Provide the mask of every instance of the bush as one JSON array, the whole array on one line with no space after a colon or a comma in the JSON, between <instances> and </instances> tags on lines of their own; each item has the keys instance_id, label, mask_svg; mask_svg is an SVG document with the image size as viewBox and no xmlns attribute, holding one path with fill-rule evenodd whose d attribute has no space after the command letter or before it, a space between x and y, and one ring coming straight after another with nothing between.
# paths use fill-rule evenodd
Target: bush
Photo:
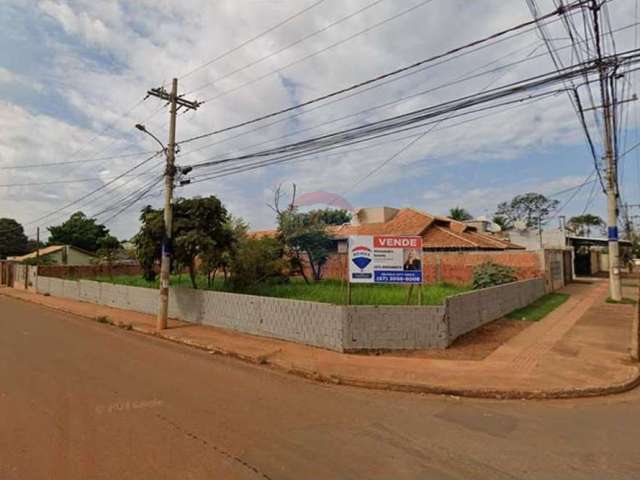
<instances>
[{"instance_id":1,"label":"bush","mask_svg":"<svg viewBox=\"0 0 640 480\"><path fill-rule=\"evenodd\" d=\"M517 280L514 269L510 267L498 264L491 261L486 261L474 268L473 287L475 289L481 289L513 282Z\"/></svg>"},{"instance_id":2,"label":"bush","mask_svg":"<svg viewBox=\"0 0 640 480\"><path fill-rule=\"evenodd\" d=\"M287 262L283 259L283 249L279 241L273 238L263 238L259 239L247 238L239 243L237 250L231 260L231 272L230 285L235 290L245 290L250 287L265 282L285 282L287 278L285 266Z\"/></svg>"}]
</instances>

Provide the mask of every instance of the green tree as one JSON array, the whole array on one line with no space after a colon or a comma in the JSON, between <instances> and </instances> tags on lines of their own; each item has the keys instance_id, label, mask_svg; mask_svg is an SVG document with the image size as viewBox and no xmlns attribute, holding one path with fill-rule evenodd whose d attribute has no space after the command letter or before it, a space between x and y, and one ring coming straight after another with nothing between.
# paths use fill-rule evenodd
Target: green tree
<instances>
[{"instance_id":1,"label":"green tree","mask_svg":"<svg viewBox=\"0 0 640 480\"><path fill-rule=\"evenodd\" d=\"M12 256L22 255L28 253L28 239L24 232L23 226L14 219L8 218L0 218L0 259Z\"/></svg>"},{"instance_id":2,"label":"green tree","mask_svg":"<svg viewBox=\"0 0 640 480\"><path fill-rule=\"evenodd\" d=\"M309 283L304 268L306 264L311 269L314 281L319 281L322 277L322 268L328 259L331 251L333 240L327 230L327 225L317 217L307 213L300 213L294 208L278 214L278 227L279 237L287 248L287 252L290 257L292 271L299 271L306 283Z\"/></svg>"},{"instance_id":3,"label":"green tree","mask_svg":"<svg viewBox=\"0 0 640 480\"><path fill-rule=\"evenodd\" d=\"M96 252L100 246L100 241L109 235L109 230L103 225L97 223L95 219L87 217L83 212L79 211L71 215L69 219L57 226L49 227L50 236L48 241L49 245L70 245L92 252Z\"/></svg>"},{"instance_id":4,"label":"green tree","mask_svg":"<svg viewBox=\"0 0 640 480\"><path fill-rule=\"evenodd\" d=\"M464 221L472 220L473 216L465 209L462 207L457 206L450 209L448 215L451 219L463 222Z\"/></svg>"},{"instance_id":5,"label":"green tree","mask_svg":"<svg viewBox=\"0 0 640 480\"><path fill-rule=\"evenodd\" d=\"M544 224L559 204L559 200L552 200L541 194L531 192L514 197L510 202L502 202L498 206L494 217L503 217L506 229L512 228L516 221L522 221L527 228L537 227Z\"/></svg>"},{"instance_id":6,"label":"green tree","mask_svg":"<svg viewBox=\"0 0 640 480\"><path fill-rule=\"evenodd\" d=\"M513 225L510 222L507 218L501 215L496 215L492 218L492 222L496 224L504 231L511 229Z\"/></svg>"},{"instance_id":7,"label":"green tree","mask_svg":"<svg viewBox=\"0 0 640 480\"><path fill-rule=\"evenodd\" d=\"M593 214L585 214L571 217L567 223L567 228L577 235L584 236L590 236L592 228L597 227L601 233L604 231L605 223L601 217Z\"/></svg>"},{"instance_id":8,"label":"green tree","mask_svg":"<svg viewBox=\"0 0 640 480\"><path fill-rule=\"evenodd\" d=\"M175 201L173 209L173 224L172 241L173 259L177 264L187 266L193 288L197 288L196 277L196 257L216 249L224 249L228 247L229 237L225 225L229 220L228 212L215 196L208 197L180 198ZM146 207L141 216L141 229L135 238L139 261L143 268L146 279L155 279L155 264L160 258L164 232L163 211Z\"/></svg>"},{"instance_id":9,"label":"green tree","mask_svg":"<svg viewBox=\"0 0 640 480\"><path fill-rule=\"evenodd\" d=\"M154 281L156 277L156 273L155 266L161 255L161 249L164 230L163 211L154 209L147 205L141 212L140 220L141 226L140 231L133 237L132 242L135 246L136 256L143 271L143 278L148 281Z\"/></svg>"},{"instance_id":10,"label":"green tree","mask_svg":"<svg viewBox=\"0 0 640 480\"><path fill-rule=\"evenodd\" d=\"M316 222L323 223L326 225L342 225L350 222L352 217L350 213L344 209L337 209L327 208L325 209L318 209L310 211L306 214Z\"/></svg>"},{"instance_id":11,"label":"green tree","mask_svg":"<svg viewBox=\"0 0 640 480\"><path fill-rule=\"evenodd\" d=\"M244 291L264 282L283 282L287 281L286 269L287 263L284 259L284 253L282 243L277 239L269 237L255 238L246 237L239 240L235 253L230 262L231 272L230 283L233 289L239 291Z\"/></svg>"},{"instance_id":12,"label":"green tree","mask_svg":"<svg viewBox=\"0 0 640 480\"><path fill-rule=\"evenodd\" d=\"M224 233L215 248L211 248L201 253L199 257L201 270L207 277L207 284L210 289L213 285L217 271L221 269L223 271L225 283L227 282L229 269L233 258L237 251L239 243L246 237L248 227L243 219L231 217L224 225Z\"/></svg>"},{"instance_id":13,"label":"green tree","mask_svg":"<svg viewBox=\"0 0 640 480\"><path fill-rule=\"evenodd\" d=\"M109 235L101 239L100 238L97 254L99 259L107 265L110 277L113 277L113 263L117 260L119 252L123 252L122 246L116 237Z\"/></svg>"}]
</instances>

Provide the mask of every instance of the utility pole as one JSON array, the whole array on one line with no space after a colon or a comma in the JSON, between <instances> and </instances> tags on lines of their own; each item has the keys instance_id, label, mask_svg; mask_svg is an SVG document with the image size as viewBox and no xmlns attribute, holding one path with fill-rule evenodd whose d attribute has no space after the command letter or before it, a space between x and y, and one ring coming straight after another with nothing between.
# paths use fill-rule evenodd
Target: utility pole
<instances>
[{"instance_id":1,"label":"utility pole","mask_svg":"<svg viewBox=\"0 0 640 480\"><path fill-rule=\"evenodd\" d=\"M612 300L619 302L622 298L621 289L619 259L618 210L618 185L617 162L613 139L614 129L614 121L611 102L611 98L608 79L609 73L609 66L602 61L603 57L602 51L599 18L599 11L601 7L597 0L592 0L592 5L594 33L598 58L600 87L604 120L603 139L606 168L606 177L608 242L609 271L610 287L610 296ZM612 76L612 86L616 78L614 65Z\"/></svg>"},{"instance_id":2,"label":"utility pole","mask_svg":"<svg viewBox=\"0 0 640 480\"><path fill-rule=\"evenodd\" d=\"M38 225L36 232L36 283L35 288L37 294L38 291L38 282L40 271L39 273L40 259L40 228Z\"/></svg>"},{"instance_id":3,"label":"utility pole","mask_svg":"<svg viewBox=\"0 0 640 480\"><path fill-rule=\"evenodd\" d=\"M175 166L176 140L176 123L177 111L182 108L195 110L200 106L199 102L185 100L178 95L178 81L175 77L172 82L172 88L169 94L163 87L155 88L148 91L148 95L156 97L169 102L170 108L170 119L169 140L166 150L166 165L164 177L164 232L162 245L160 283L160 300L157 321L157 330L167 329L168 315L169 291L172 249L173 201L174 180L177 170Z\"/></svg>"}]
</instances>

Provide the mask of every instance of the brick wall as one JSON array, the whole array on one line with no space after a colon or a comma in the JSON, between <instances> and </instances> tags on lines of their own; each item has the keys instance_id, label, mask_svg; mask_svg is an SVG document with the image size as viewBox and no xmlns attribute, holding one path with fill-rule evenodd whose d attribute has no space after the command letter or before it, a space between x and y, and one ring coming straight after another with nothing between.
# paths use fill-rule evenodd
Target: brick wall
<instances>
[{"instance_id":1,"label":"brick wall","mask_svg":"<svg viewBox=\"0 0 640 480\"><path fill-rule=\"evenodd\" d=\"M73 279L82 279L113 276L138 276L142 274L142 268L138 265L113 265L110 270L107 265L81 265L77 266L63 265L43 265L39 267L40 275L47 277Z\"/></svg>"},{"instance_id":2,"label":"brick wall","mask_svg":"<svg viewBox=\"0 0 640 480\"><path fill-rule=\"evenodd\" d=\"M540 256L537 252L527 251L500 251L496 252L442 252L424 253L423 258L424 279L426 283L446 282L457 284L470 284L473 279L474 268L486 261L490 261L514 268L518 279L520 280L536 278L543 275Z\"/></svg>"},{"instance_id":3,"label":"brick wall","mask_svg":"<svg viewBox=\"0 0 640 480\"><path fill-rule=\"evenodd\" d=\"M536 278L543 275L541 258L537 252L529 251L498 251L494 252L427 252L423 254L423 267L425 283L445 282L462 285L472 283L474 268L484 262L489 260L496 263L512 267L516 270L518 280ZM347 254L333 254L323 268L323 278L332 279L345 278L347 269ZM310 269L306 268L307 273L311 277Z\"/></svg>"}]
</instances>

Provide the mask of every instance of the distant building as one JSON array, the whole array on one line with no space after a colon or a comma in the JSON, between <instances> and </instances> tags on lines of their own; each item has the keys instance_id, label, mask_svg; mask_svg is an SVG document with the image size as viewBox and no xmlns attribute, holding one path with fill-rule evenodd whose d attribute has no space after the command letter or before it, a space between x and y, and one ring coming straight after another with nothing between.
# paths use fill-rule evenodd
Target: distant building
<instances>
[{"instance_id":1,"label":"distant building","mask_svg":"<svg viewBox=\"0 0 640 480\"><path fill-rule=\"evenodd\" d=\"M522 231L509 231L509 236L512 241L524 246L529 250L563 250L571 253L573 276L590 276L609 269L608 254L608 239L603 237L587 237L574 235L565 229L557 228L547 230L529 229ZM629 257L632 245L630 241L619 240L621 258Z\"/></svg>"},{"instance_id":2,"label":"distant building","mask_svg":"<svg viewBox=\"0 0 640 480\"><path fill-rule=\"evenodd\" d=\"M18 263L30 262L35 261L39 254L42 264L55 265L67 265L71 266L90 265L95 263L97 257L93 254L77 247L69 245L55 245L46 247L22 256L10 257L6 260Z\"/></svg>"}]
</instances>

